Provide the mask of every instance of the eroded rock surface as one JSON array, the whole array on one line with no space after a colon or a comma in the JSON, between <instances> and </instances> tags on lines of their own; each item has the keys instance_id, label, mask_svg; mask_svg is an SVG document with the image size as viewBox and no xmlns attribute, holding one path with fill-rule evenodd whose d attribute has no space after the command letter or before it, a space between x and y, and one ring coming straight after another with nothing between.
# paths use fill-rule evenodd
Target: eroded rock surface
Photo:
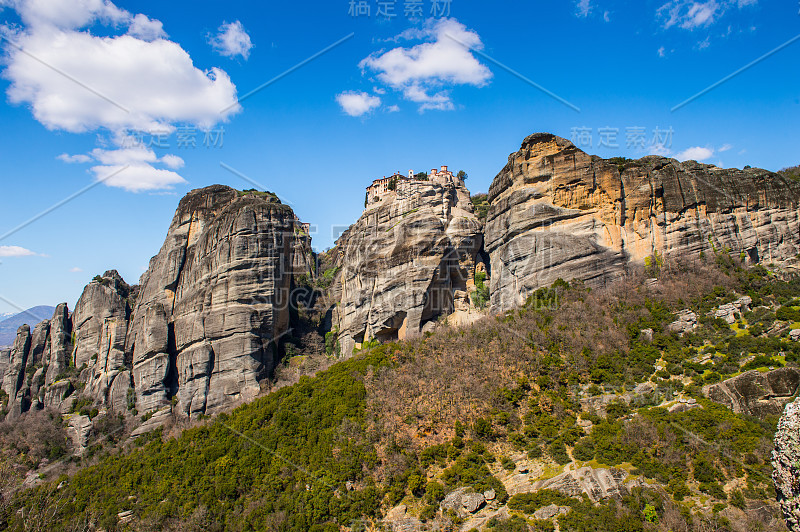
<instances>
[{"instance_id":1,"label":"eroded rock surface","mask_svg":"<svg viewBox=\"0 0 800 532\"><path fill-rule=\"evenodd\" d=\"M657 156L618 163L588 155L566 140L551 134L539 133L527 137L492 183L489 193L490 207L485 228L485 248L491 258L492 305L501 310L521 304L532 290L552 284L556 279L581 279L593 287L621 275L628 263L644 263L649 256L691 258L725 248L744 253L748 262L784 260L796 256L800 247L800 186L774 173L758 169L724 169L691 161L682 162Z\"/></svg>"},{"instance_id":2,"label":"eroded rock surface","mask_svg":"<svg viewBox=\"0 0 800 532\"><path fill-rule=\"evenodd\" d=\"M764 373L754 370L749 371L725 381L704 387L703 392L711 400L726 406L736 413L744 414L762 418L771 415L778 415L783 411L786 404L790 402L797 391L800 380L800 370L793 367L785 367Z\"/></svg>"},{"instance_id":3,"label":"eroded rock surface","mask_svg":"<svg viewBox=\"0 0 800 532\"><path fill-rule=\"evenodd\" d=\"M794 532L800 531L800 398L787 405L783 414L779 421L775 437L775 447L772 455L773 479L778 499L788 528Z\"/></svg>"},{"instance_id":4,"label":"eroded rock surface","mask_svg":"<svg viewBox=\"0 0 800 532\"><path fill-rule=\"evenodd\" d=\"M335 290L341 303L335 310L334 322L338 327L342 352L347 355L364 342L373 339L383 341L412 337L434 324L437 318L459 312L467 314L473 306L469 294L474 288L474 275L476 264L481 262L480 254L482 242L481 225L474 214L468 191L460 180L450 182L414 181L402 183L396 192L388 194L381 202L368 208L357 222L344 233L337 242L339 276Z\"/></svg>"},{"instance_id":5,"label":"eroded rock surface","mask_svg":"<svg viewBox=\"0 0 800 532\"><path fill-rule=\"evenodd\" d=\"M530 491L538 491L544 489L554 490L571 497L581 497L584 493L594 502L609 498L619 499L628 494L629 488L625 482L628 476L627 472L621 469L614 468L604 469L595 469L587 466L576 470L566 472L552 478L535 483Z\"/></svg>"},{"instance_id":6,"label":"eroded rock surface","mask_svg":"<svg viewBox=\"0 0 800 532\"><path fill-rule=\"evenodd\" d=\"M182 199L168 231L165 243L142 278L140 292L132 315L126 350L132 354L132 370L139 412L154 411L177 397L176 410L184 415L210 414L254 398L273 369L280 339L288 331L290 314L288 303L295 275L310 273L310 242L291 209L267 193L242 193L225 186L213 186L191 192Z\"/></svg>"}]
</instances>

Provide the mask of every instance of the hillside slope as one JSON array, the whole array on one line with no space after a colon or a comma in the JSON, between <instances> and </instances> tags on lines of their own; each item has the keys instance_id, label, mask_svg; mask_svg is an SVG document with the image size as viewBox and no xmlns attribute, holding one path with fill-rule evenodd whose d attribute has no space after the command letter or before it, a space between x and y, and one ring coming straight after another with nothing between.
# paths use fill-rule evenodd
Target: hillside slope
<instances>
[{"instance_id":1,"label":"hillside slope","mask_svg":"<svg viewBox=\"0 0 800 532\"><path fill-rule=\"evenodd\" d=\"M749 417L707 399L708 387L728 378L753 376L785 364L795 371L800 345L787 337L800 301L800 281L782 281L762 268L745 269L723 252L712 261L688 268L667 264L654 284L634 275L598 290L559 281L551 288L538 291L521 308L460 329L446 328L417 339L384 344L334 365L329 369L170 438L158 431L139 439L129 451L101 451L97 462L68 477L55 478L17 496L4 515L10 528L18 531L46 521L52 529L223 530L363 530L386 519L389 526L500 530L552 530L556 520L561 530L784 530L771 484L769 458L777 416ZM690 309L696 321L675 321L679 312Z\"/></svg>"}]
</instances>

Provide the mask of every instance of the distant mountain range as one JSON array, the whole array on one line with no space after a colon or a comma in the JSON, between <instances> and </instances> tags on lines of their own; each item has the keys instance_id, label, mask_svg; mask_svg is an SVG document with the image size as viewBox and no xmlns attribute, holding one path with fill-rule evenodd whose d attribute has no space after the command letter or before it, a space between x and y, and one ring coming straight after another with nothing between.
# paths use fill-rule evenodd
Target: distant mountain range
<instances>
[{"instance_id":1,"label":"distant mountain range","mask_svg":"<svg viewBox=\"0 0 800 532\"><path fill-rule=\"evenodd\" d=\"M56 307L46 306L36 306L19 313L4 316L0 316L0 342L0 346L8 346L12 345L16 336L16 332L19 327L24 324L28 324L32 328L41 321L52 318Z\"/></svg>"}]
</instances>

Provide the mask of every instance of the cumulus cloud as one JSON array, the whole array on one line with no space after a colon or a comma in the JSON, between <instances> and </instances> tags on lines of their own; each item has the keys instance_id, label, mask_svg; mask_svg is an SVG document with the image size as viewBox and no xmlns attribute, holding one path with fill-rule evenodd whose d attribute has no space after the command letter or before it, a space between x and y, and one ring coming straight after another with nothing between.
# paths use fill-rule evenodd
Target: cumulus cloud
<instances>
[{"instance_id":1,"label":"cumulus cloud","mask_svg":"<svg viewBox=\"0 0 800 532\"><path fill-rule=\"evenodd\" d=\"M696 146L698 147L691 147L677 154L676 158L681 161L693 160L698 161L702 161L713 157L714 151L712 148Z\"/></svg>"},{"instance_id":2,"label":"cumulus cloud","mask_svg":"<svg viewBox=\"0 0 800 532\"><path fill-rule=\"evenodd\" d=\"M757 4L757 0L706 0L702 1L690 0L670 0L657 9L657 17L664 28L678 27L689 30L707 27L719 20L727 12L734 7L739 9Z\"/></svg>"},{"instance_id":3,"label":"cumulus cloud","mask_svg":"<svg viewBox=\"0 0 800 532\"><path fill-rule=\"evenodd\" d=\"M223 23L218 29L217 35L213 36L209 36L209 42L217 52L224 56L230 57L240 56L247 61L250 51L253 47L250 36L245 30L241 22L238 20L232 23Z\"/></svg>"},{"instance_id":4,"label":"cumulus cloud","mask_svg":"<svg viewBox=\"0 0 800 532\"><path fill-rule=\"evenodd\" d=\"M100 164L90 169L97 180L101 180L105 185L121 188L131 192L140 192L170 189L176 185L185 184L185 179L172 170L181 168L184 164L183 159L170 153L159 158L154 151L141 145L110 150L97 148L91 152L92 158ZM163 165L170 169L156 168L156 165Z\"/></svg>"},{"instance_id":5,"label":"cumulus cloud","mask_svg":"<svg viewBox=\"0 0 800 532\"><path fill-rule=\"evenodd\" d=\"M38 254L32 251L22 247L18 246L5 246L0 246L0 257L14 257L33 256L37 256Z\"/></svg>"},{"instance_id":6,"label":"cumulus cloud","mask_svg":"<svg viewBox=\"0 0 800 532\"><path fill-rule=\"evenodd\" d=\"M137 37L146 41L152 41L161 38L166 38L167 36L163 29L163 25L160 21L151 19L145 15L141 14L137 14L133 19L127 33L132 36Z\"/></svg>"},{"instance_id":7,"label":"cumulus cloud","mask_svg":"<svg viewBox=\"0 0 800 532\"><path fill-rule=\"evenodd\" d=\"M69 271L71 273L80 273L84 271L84 270L78 267L72 267L74 268L70 268Z\"/></svg>"},{"instance_id":8,"label":"cumulus cloud","mask_svg":"<svg viewBox=\"0 0 800 532\"><path fill-rule=\"evenodd\" d=\"M117 7L108 0L4 0L6 5L16 10L24 24L22 28L1 27L6 37L6 67L1 75L9 81L7 93L10 102L28 106L36 120L49 129L78 133L93 131L109 133L117 147L130 131L174 131L176 124L190 124L202 128L210 128L241 110L236 98L236 88L224 70L213 68L206 71L196 68L191 57L180 45L167 39L161 22ZM170 187L185 180L173 172L153 167L150 159L136 162L137 171L124 170L123 175L104 183L130 190L150 190ZM86 155L62 155L58 157L65 162L88 162L102 155L94 152ZM144 178L142 186L133 186L125 180L135 175ZM158 161L172 168L180 167L175 157ZM101 23L103 36L98 36L91 29ZM100 164L103 171L112 165Z\"/></svg>"},{"instance_id":9,"label":"cumulus cloud","mask_svg":"<svg viewBox=\"0 0 800 532\"><path fill-rule=\"evenodd\" d=\"M417 103L420 111L431 109L446 110L454 109L448 88L461 85L485 86L492 77L491 71L472 54L471 49L482 50L483 44L479 35L454 19L429 19L423 27L404 32L398 39L409 39L426 41L410 47L399 47L375 53L362 60L359 64L362 71L372 71L379 81L401 93L405 99Z\"/></svg>"},{"instance_id":10,"label":"cumulus cloud","mask_svg":"<svg viewBox=\"0 0 800 532\"><path fill-rule=\"evenodd\" d=\"M337 101L345 113L354 117L358 117L370 112L374 109L380 106L381 102L380 98L376 96L372 96L365 92L353 91L346 91L335 96Z\"/></svg>"},{"instance_id":11,"label":"cumulus cloud","mask_svg":"<svg viewBox=\"0 0 800 532\"><path fill-rule=\"evenodd\" d=\"M661 46L658 50L657 52L660 58L661 56L662 58L666 56L666 51L664 46Z\"/></svg>"}]
</instances>

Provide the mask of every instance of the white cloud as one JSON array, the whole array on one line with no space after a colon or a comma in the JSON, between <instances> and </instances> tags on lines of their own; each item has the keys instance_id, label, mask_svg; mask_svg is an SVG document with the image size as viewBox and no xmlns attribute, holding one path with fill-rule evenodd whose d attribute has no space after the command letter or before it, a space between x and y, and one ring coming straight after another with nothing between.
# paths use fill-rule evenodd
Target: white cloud
<instances>
[{"instance_id":1,"label":"white cloud","mask_svg":"<svg viewBox=\"0 0 800 532\"><path fill-rule=\"evenodd\" d=\"M734 147L730 144L727 143L722 146L721 146L718 151L721 152L725 152L730 150Z\"/></svg>"},{"instance_id":2,"label":"white cloud","mask_svg":"<svg viewBox=\"0 0 800 532\"><path fill-rule=\"evenodd\" d=\"M172 154L168 154L163 156L159 161L171 169L178 169L182 168L185 164L184 160L180 157Z\"/></svg>"},{"instance_id":3,"label":"white cloud","mask_svg":"<svg viewBox=\"0 0 800 532\"><path fill-rule=\"evenodd\" d=\"M576 6L577 12L577 16L583 18L588 17L592 9L591 0L578 0Z\"/></svg>"},{"instance_id":4,"label":"white cloud","mask_svg":"<svg viewBox=\"0 0 800 532\"><path fill-rule=\"evenodd\" d=\"M241 22L237 21L230 23L224 23L218 28L218 32L216 36L209 36L209 42L217 52L224 56L230 57L240 56L247 61L250 51L253 47L250 37L244 28Z\"/></svg>"},{"instance_id":5,"label":"white cloud","mask_svg":"<svg viewBox=\"0 0 800 532\"><path fill-rule=\"evenodd\" d=\"M676 158L681 161L693 160L698 161L702 161L711 158L714 154L714 150L710 148L697 146L699 147L691 147L677 154Z\"/></svg>"},{"instance_id":6,"label":"white cloud","mask_svg":"<svg viewBox=\"0 0 800 532\"><path fill-rule=\"evenodd\" d=\"M671 149L667 148L664 144L653 144L649 146L648 155L656 155L664 157L669 157L672 153Z\"/></svg>"},{"instance_id":7,"label":"white cloud","mask_svg":"<svg viewBox=\"0 0 800 532\"><path fill-rule=\"evenodd\" d=\"M732 8L740 9L757 4L757 0L706 0L702 1L690 0L670 0L657 9L657 16L665 30L675 26L689 30L708 27L716 22Z\"/></svg>"},{"instance_id":8,"label":"white cloud","mask_svg":"<svg viewBox=\"0 0 800 532\"><path fill-rule=\"evenodd\" d=\"M698 50L702 50L708 48L710 45L710 36L708 36L702 41L698 42L697 46Z\"/></svg>"},{"instance_id":9,"label":"white cloud","mask_svg":"<svg viewBox=\"0 0 800 532\"><path fill-rule=\"evenodd\" d=\"M63 153L56 157L62 161L68 163L89 163L92 159L87 155L82 154L70 155L66 153Z\"/></svg>"},{"instance_id":10,"label":"white cloud","mask_svg":"<svg viewBox=\"0 0 800 532\"><path fill-rule=\"evenodd\" d=\"M84 271L84 270L78 267L72 267L74 268L70 268L69 272L72 273L80 273Z\"/></svg>"},{"instance_id":11,"label":"white cloud","mask_svg":"<svg viewBox=\"0 0 800 532\"><path fill-rule=\"evenodd\" d=\"M346 91L335 96L337 101L346 114L357 117L365 114L380 106L381 102L380 98L376 96L372 96L364 92L352 91Z\"/></svg>"},{"instance_id":12,"label":"white cloud","mask_svg":"<svg viewBox=\"0 0 800 532\"><path fill-rule=\"evenodd\" d=\"M216 68L205 73L194 67L191 57L176 43L167 40L145 41L128 35L100 38L84 32L54 30L47 32L35 30L19 35L17 42L27 53L8 46L8 65L3 75L12 82L7 93L12 103L29 105L36 119L50 129L83 132L103 128L115 131L128 129L144 131L170 128L172 122L189 122L208 128L239 109L236 99L236 90L226 73ZM45 66L34 57L69 75L71 79ZM221 114L221 110L232 105L233 109Z\"/></svg>"},{"instance_id":13,"label":"white cloud","mask_svg":"<svg viewBox=\"0 0 800 532\"><path fill-rule=\"evenodd\" d=\"M136 14L128 30L128 34L146 41L152 41L161 38L166 38L167 36L163 29L163 25L160 21L151 19L145 15L141 14Z\"/></svg>"},{"instance_id":14,"label":"white cloud","mask_svg":"<svg viewBox=\"0 0 800 532\"><path fill-rule=\"evenodd\" d=\"M606 22L610 22L610 15L609 11L604 11L603 16L604 21Z\"/></svg>"},{"instance_id":15,"label":"white cloud","mask_svg":"<svg viewBox=\"0 0 800 532\"><path fill-rule=\"evenodd\" d=\"M392 105L386 108L386 112L391 113L398 112L400 111L400 107L397 105Z\"/></svg>"},{"instance_id":16,"label":"white cloud","mask_svg":"<svg viewBox=\"0 0 800 532\"><path fill-rule=\"evenodd\" d=\"M108 186L120 188L130 192L139 192L169 189L187 182L178 174L169 170L156 168L150 164L140 163L135 163L126 166L120 165L107 165L95 166L91 168L97 180Z\"/></svg>"},{"instance_id":17,"label":"white cloud","mask_svg":"<svg viewBox=\"0 0 800 532\"><path fill-rule=\"evenodd\" d=\"M204 71L196 67L188 53L177 43L167 40L161 22L140 14L135 15L117 7L108 0L0 0L18 12L24 25L21 29L0 25L0 29L15 45L5 44L6 67L1 75L10 82L7 92L10 103L28 105L34 117L48 129L78 133L94 131L111 134L115 148L122 148L129 131L170 133L177 124L189 124L208 130L241 110L236 98L236 88L224 70L214 68ZM167 155L159 159L153 154L116 149L95 151L86 155L62 155L58 158L65 162L89 162L90 157L101 162L92 171L101 178L107 175L106 170L130 164L131 168L105 183L135 191L167 187L186 182L176 173L151 166L161 163L173 169L181 167L183 162L179 157ZM90 31L96 23L104 25L101 32ZM143 179L140 185L129 182L134 176Z\"/></svg>"},{"instance_id":18,"label":"white cloud","mask_svg":"<svg viewBox=\"0 0 800 532\"><path fill-rule=\"evenodd\" d=\"M45 26L66 29L74 29L83 27L95 22L115 25L130 22L132 16L128 12L117 7L108 0L9 0L8 6L17 11L26 26Z\"/></svg>"},{"instance_id":19,"label":"white cloud","mask_svg":"<svg viewBox=\"0 0 800 532\"><path fill-rule=\"evenodd\" d=\"M662 58L666 56L666 51L664 46L661 46L658 50L657 52L660 58L661 56Z\"/></svg>"},{"instance_id":20,"label":"white cloud","mask_svg":"<svg viewBox=\"0 0 800 532\"><path fill-rule=\"evenodd\" d=\"M399 47L373 54L358 63L361 69L375 72L378 80L403 94L405 98L419 104L419 111L430 109L448 110L455 108L445 87L461 85L485 86L492 77L491 71L474 57L469 48L480 50L483 46L479 35L454 19L428 19L423 28L405 32L397 38L426 40L412 47Z\"/></svg>"},{"instance_id":21,"label":"white cloud","mask_svg":"<svg viewBox=\"0 0 800 532\"><path fill-rule=\"evenodd\" d=\"M178 174L170 170L157 168L153 165L163 165L173 170L180 168L184 165L183 159L175 155L169 154L159 158L154 151L141 145L110 150L97 148L91 152L92 157L100 164L91 168L92 172L97 180L102 180L105 185L120 188L132 192L138 192L171 189L176 185L185 184L186 180Z\"/></svg>"},{"instance_id":22,"label":"white cloud","mask_svg":"<svg viewBox=\"0 0 800 532\"><path fill-rule=\"evenodd\" d=\"M3 245L5 246L0 246L0 257L14 257L33 256L37 256L38 254L32 251L22 247L18 246L7 246Z\"/></svg>"}]
</instances>

